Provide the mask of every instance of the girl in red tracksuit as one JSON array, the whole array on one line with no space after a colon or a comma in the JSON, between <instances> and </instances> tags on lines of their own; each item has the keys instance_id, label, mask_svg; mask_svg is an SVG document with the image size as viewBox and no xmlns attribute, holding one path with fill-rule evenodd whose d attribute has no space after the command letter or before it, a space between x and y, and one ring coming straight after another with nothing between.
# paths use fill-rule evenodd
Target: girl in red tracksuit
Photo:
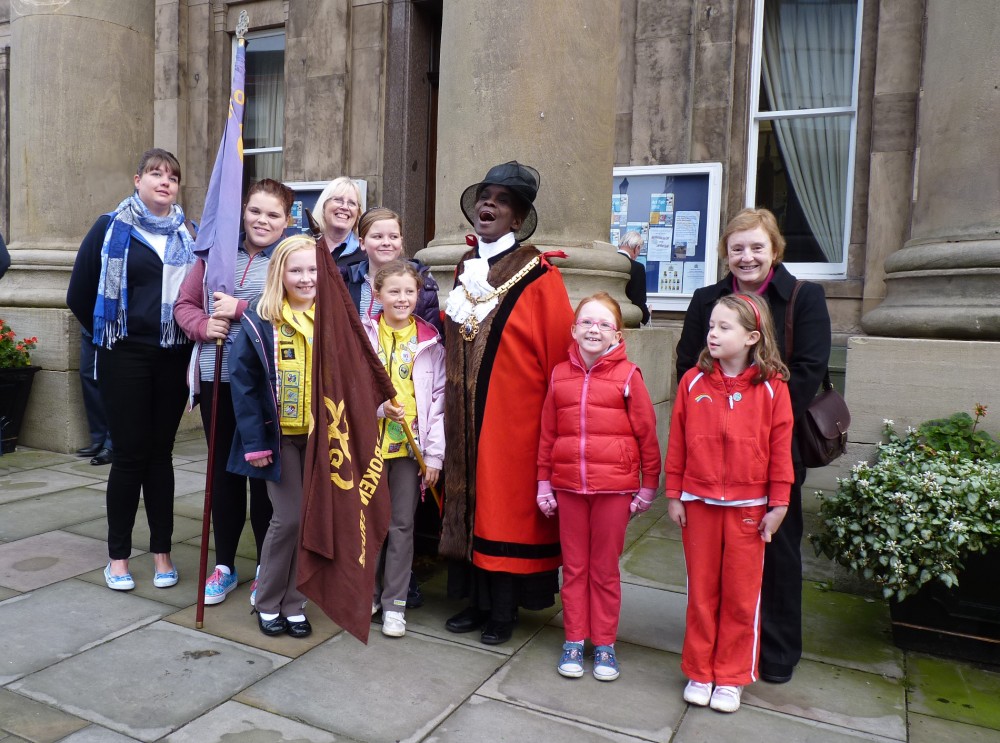
<instances>
[{"instance_id":1,"label":"girl in red tracksuit","mask_svg":"<svg viewBox=\"0 0 1000 743\"><path fill-rule=\"evenodd\" d=\"M607 292L600 292L580 302L571 331L575 342L569 350L569 359L554 367L542 412L538 465L538 506L548 518L558 510L563 566L562 598L566 639L557 672L572 679L583 675L583 642L589 637L595 646L593 676L600 681L614 681L620 673L614 647L620 612L621 597L619 560L624 544L625 529L631 515L648 509L656 492L661 469L653 406L637 366L628 360L621 332L622 322L620 306Z\"/></svg>"},{"instance_id":2,"label":"girl in red tracksuit","mask_svg":"<svg viewBox=\"0 0 1000 743\"><path fill-rule=\"evenodd\" d=\"M756 680L759 646L759 613L764 547L784 519L794 475L791 456L792 412L787 385L788 371L780 358L769 308L761 295L735 294L720 298L712 311L706 345L695 366L682 376L674 404L666 462L666 488L669 515L682 529L688 584L686 630L682 654L682 671L690 679L684 691L684 701L724 712L737 711L743 686Z\"/></svg>"}]
</instances>

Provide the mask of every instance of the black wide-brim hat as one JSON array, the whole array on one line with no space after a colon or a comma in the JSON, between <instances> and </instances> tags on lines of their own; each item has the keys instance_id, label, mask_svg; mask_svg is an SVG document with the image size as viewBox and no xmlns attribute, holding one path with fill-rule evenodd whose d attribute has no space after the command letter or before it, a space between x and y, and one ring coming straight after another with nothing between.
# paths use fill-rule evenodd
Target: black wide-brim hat
<instances>
[{"instance_id":1,"label":"black wide-brim hat","mask_svg":"<svg viewBox=\"0 0 1000 743\"><path fill-rule=\"evenodd\" d=\"M474 225L475 207L481 189L488 185L497 185L506 187L522 201L528 212L521 226L515 233L515 238L522 242L532 235L537 226L537 213L533 205L540 183L540 178L537 170L529 166L513 161L491 167L482 181L471 185L463 191L460 202L463 213L467 220Z\"/></svg>"}]
</instances>

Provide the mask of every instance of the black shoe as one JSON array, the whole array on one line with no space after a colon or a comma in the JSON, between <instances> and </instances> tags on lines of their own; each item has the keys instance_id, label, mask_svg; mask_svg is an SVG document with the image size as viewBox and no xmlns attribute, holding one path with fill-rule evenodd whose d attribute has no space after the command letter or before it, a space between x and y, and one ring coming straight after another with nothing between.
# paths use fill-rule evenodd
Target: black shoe
<instances>
[{"instance_id":1,"label":"black shoe","mask_svg":"<svg viewBox=\"0 0 1000 743\"><path fill-rule=\"evenodd\" d=\"M112 450L108 448L101 448L97 455L90 460L90 464L94 466L98 466L111 464L112 460Z\"/></svg>"},{"instance_id":2,"label":"black shoe","mask_svg":"<svg viewBox=\"0 0 1000 743\"><path fill-rule=\"evenodd\" d=\"M300 622L296 622L288 621L286 631L291 637L298 638L303 638L309 636L312 632L312 628L307 618Z\"/></svg>"},{"instance_id":3,"label":"black shoe","mask_svg":"<svg viewBox=\"0 0 1000 743\"><path fill-rule=\"evenodd\" d=\"M289 628L287 620L282 615L270 620L265 620L259 612L258 614L258 624L261 632L268 636L274 636L285 633Z\"/></svg>"},{"instance_id":4,"label":"black shoe","mask_svg":"<svg viewBox=\"0 0 1000 743\"><path fill-rule=\"evenodd\" d=\"M474 631L480 629L486 621L489 613L470 606L448 619L445 624L445 628L452 633L465 633Z\"/></svg>"},{"instance_id":5,"label":"black shoe","mask_svg":"<svg viewBox=\"0 0 1000 743\"><path fill-rule=\"evenodd\" d=\"M102 443L95 443L85 447L76 450L76 456L81 457L94 457L104 448Z\"/></svg>"},{"instance_id":6,"label":"black shoe","mask_svg":"<svg viewBox=\"0 0 1000 743\"><path fill-rule=\"evenodd\" d=\"M783 684L789 682L792 678L794 667L789 665L773 664L762 664L760 668L760 675L761 679L769 683L778 684Z\"/></svg>"},{"instance_id":7,"label":"black shoe","mask_svg":"<svg viewBox=\"0 0 1000 743\"><path fill-rule=\"evenodd\" d=\"M413 609L421 607L424 603L424 598L416 581L415 576L411 571L410 580L406 602L406 609Z\"/></svg>"},{"instance_id":8,"label":"black shoe","mask_svg":"<svg viewBox=\"0 0 1000 743\"><path fill-rule=\"evenodd\" d=\"M512 636L515 622L501 622L490 619L486 624L482 632L480 640L483 644L492 645L500 645L510 640Z\"/></svg>"}]
</instances>

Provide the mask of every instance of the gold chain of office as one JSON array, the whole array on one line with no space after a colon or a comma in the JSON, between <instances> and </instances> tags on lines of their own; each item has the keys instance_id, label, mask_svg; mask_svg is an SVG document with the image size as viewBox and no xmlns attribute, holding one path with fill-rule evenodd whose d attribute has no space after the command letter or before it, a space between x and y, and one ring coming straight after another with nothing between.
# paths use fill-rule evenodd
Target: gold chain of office
<instances>
[{"instance_id":1,"label":"gold chain of office","mask_svg":"<svg viewBox=\"0 0 1000 743\"><path fill-rule=\"evenodd\" d=\"M499 287L481 297L473 297L463 285L463 289L468 300L474 307L465 321L460 325L460 333L463 339L467 342L473 341L478 334L480 327L479 321L476 317L474 310L475 306L503 296L506 292L538 265L540 261L540 256L536 256L521 269Z\"/></svg>"}]
</instances>

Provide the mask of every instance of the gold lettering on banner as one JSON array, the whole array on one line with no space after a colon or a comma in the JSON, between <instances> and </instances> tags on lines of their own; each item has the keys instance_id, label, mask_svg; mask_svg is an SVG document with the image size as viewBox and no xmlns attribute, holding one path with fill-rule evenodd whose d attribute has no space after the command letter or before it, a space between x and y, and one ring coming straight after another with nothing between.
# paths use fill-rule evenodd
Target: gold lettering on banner
<instances>
[{"instance_id":1,"label":"gold lettering on banner","mask_svg":"<svg viewBox=\"0 0 1000 743\"><path fill-rule=\"evenodd\" d=\"M384 466L383 452L380 445L376 442L375 452L358 486L359 495L361 500L360 521L361 550L358 563L364 567L366 559L366 522L365 509L369 504L377 489Z\"/></svg>"},{"instance_id":2,"label":"gold lettering on banner","mask_svg":"<svg viewBox=\"0 0 1000 743\"><path fill-rule=\"evenodd\" d=\"M361 547L359 558L359 564L364 567L366 563L366 519L364 510L360 510L360 525Z\"/></svg>"},{"instance_id":3,"label":"gold lettering on banner","mask_svg":"<svg viewBox=\"0 0 1000 743\"><path fill-rule=\"evenodd\" d=\"M331 482L341 490L351 490L354 486L354 481L350 466L351 456L349 446L350 433L347 420L344 416L344 401L335 404L330 398L323 398L331 421L328 426L330 474ZM346 475L346 479L341 474L341 470Z\"/></svg>"}]
</instances>

